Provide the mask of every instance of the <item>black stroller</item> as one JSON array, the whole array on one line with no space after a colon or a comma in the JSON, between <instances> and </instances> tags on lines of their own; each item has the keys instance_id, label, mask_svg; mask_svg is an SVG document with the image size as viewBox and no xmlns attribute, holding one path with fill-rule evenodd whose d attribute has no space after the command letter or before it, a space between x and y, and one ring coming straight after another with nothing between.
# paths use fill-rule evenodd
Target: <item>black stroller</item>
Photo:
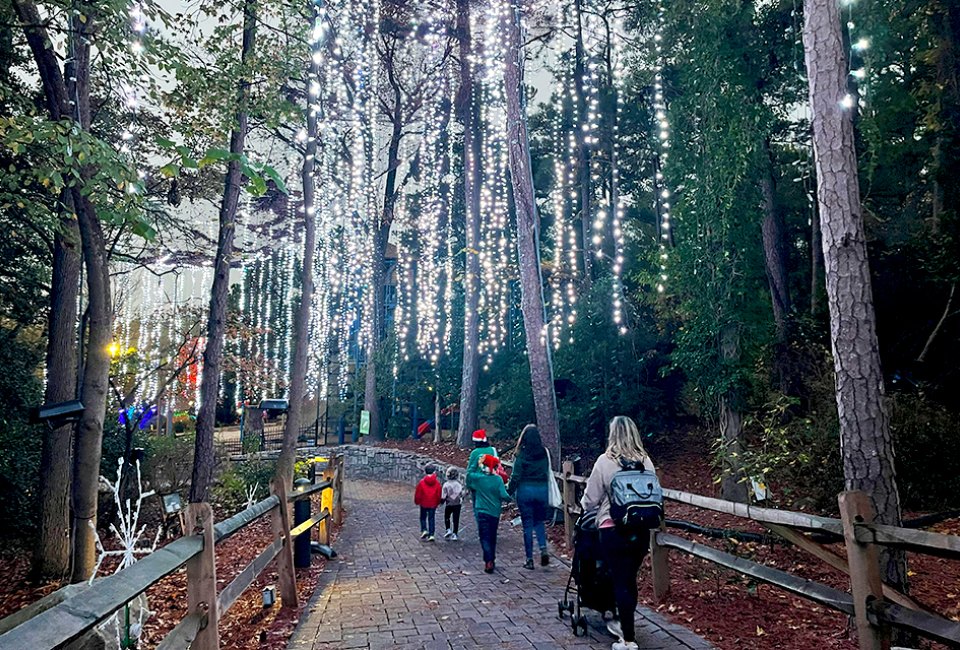
<instances>
[{"instance_id":1,"label":"black stroller","mask_svg":"<svg viewBox=\"0 0 960 650\"><path fill-rule=\"evenodd\" d=\"M579 636L587 633L587 623L581 609L586 608L598 611L605 620L607 612L615 612L612 583L601 559L601 552L595 511L582 514L575 525L574 536L574 551L571 570L563 599L558 602L558 614L562 620L565 612L571 614L571 623L574 635ZM571 592L575 592L575 597L571 597Z\"/></svg>"}]
</instances>

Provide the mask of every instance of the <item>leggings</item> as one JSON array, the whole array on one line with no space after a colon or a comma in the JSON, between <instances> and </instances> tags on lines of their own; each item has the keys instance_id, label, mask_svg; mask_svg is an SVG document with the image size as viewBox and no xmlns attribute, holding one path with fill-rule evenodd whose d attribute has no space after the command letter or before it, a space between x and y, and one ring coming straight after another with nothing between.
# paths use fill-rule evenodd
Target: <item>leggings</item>
<instances>
[{"instance_id":1,"label":"leggings","mask_svg":"<svg viewBox=\"0 0 960 650\"><path fill-rule=\"evenodd\" d=\"M444 509L444 518L445 528L452 531L455 534L459 534L459 530L461 509L461 505L457 504L458 505L446 505ZM451 519L452 521L452 528L451 525Z\"/></svg>"},{"instance_id":2,"label":"leggings","mask_svg":"<svg viewBox=\"0 0 960 650\"><path fill-rule=\"evenodd\" d=\"M613 528L600 528L600 542L613 588L617 612L625 642L635 642L635 611L638 603L637 582L640 565L649 548L649 532L643 535L635 541L628 540Z\"/></svg>"}]
</instances>

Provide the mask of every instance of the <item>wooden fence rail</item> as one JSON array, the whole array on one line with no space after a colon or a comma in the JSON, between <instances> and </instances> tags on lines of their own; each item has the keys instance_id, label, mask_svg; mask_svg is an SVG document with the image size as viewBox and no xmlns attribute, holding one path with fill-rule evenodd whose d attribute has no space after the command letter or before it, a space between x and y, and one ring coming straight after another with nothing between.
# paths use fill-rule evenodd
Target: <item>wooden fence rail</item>
<instances>
[{"instance_id":1,"label":"wooden fence rail","mask_svg":"<svg viewBox=\"0 0 960 650\"><path fill-rule=\"evenodd\" d=\"M732 502L671 489L664 489L665 499L759 523L775 534L848 575L851 590L847 592L742 558L667 532L665 526L651 534L651 560L654 597L660 602L668 598L670 589L670 550L686 553L851 616L855 619L860 650L884 650L889 648L890 628L898 628L960 649L960 623L929 611L908 596L881 581L880 551L884 546L960 560L960 536L921 531L876 523L873 503L863 492L845 492L838 497L841 515L838 519ZM554 476L562 487L565 536L568 546L572 550L576 521L582 511L579 501L587 477L575 475L573 462L565 462ZM818 536L844 544L845 558L815 540Z\"/></svg>"},{"instance_id":2,"label":"wooden fence rail","mask_svg":"<svg viewBox=\"0 0 960 650\"><path fill-rule=\"evenodd\" d=\"M281 602L284 607L298 607L292 548L293 539L332 517L338 523L341 516L344 458L337 456L329 460L324 480L302 491L288 495L284 486L275 481L271 486L271 496L219 523L214 523L211 507L204 503L188 505L186 513L187 525L183 536L114 575L100 579L85 589L68 586L0 622L0 650L51 650L62 648L83 637L167 575L185 567L187 576L188 615L158 644L158 650L219 650L218 621L274 559L279 558L278 579ZM225 587L218 594L214 546L267 514L271 517L271 543ZM334 515L327 508L319 515L291 530L287 504L328 490L333 492ZM329 544L329 528L325 540Z\"/></svg>"}]
</instances>

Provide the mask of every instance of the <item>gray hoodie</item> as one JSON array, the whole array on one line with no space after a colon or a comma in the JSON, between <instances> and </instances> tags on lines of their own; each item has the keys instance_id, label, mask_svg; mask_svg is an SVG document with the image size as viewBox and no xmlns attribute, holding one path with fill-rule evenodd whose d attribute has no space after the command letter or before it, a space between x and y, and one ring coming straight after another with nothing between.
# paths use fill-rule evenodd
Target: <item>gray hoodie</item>
<instances>
[{"instance_id":1,"label":"gray hoodie","mask_svg":"<svg viewBox=\"0 0 960 650\"><path fill-rule=\"evenodd\" d=\"M581 500L581 506L585 512L597 509L597 525L602 528L606 522L612 521L610 515L610 486L614 476L621 468L620 464L604 453L597 460L588 478L583 496ZM656 471L648 456L644 464L645 468L650 471Z\"/></svg>"}]
</instances>

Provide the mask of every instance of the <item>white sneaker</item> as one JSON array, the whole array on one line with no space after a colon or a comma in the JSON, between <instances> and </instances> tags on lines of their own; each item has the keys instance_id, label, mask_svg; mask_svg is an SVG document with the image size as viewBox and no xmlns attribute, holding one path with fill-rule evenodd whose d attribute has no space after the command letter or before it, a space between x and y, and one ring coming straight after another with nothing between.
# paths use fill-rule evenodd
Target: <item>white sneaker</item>
<instances>
[{"instance_id":1,"label":"white sneaker","mask_svg":"<svg viewBox=\"0 0 960 650\"><path fill-rule=\"evenodd\" d=\"M607 622L606 627L610 634L618 639L623 640L623 635L621 625L618 620L611 620Z\"/></svg>"},{"instance_id":2,"label":"white sneaker","mask_svg":"<svg viewBox=\"0 0 960 650\"><path fill-rule=\"evenodd\" d=\"M446 529L444 536L445 539L450 539L452 535L452 533L451 529Z\"/></svg>"},{"instance_id":3,"label":"white sneaker","mask_svg":"<svg viewBox=\"0 0 960 650\"><path fill-rule=\"evenodd\" d=\"M612 650L639 650L639 646L634 642L617 641L611 646Z\"/></svg>"},{"instance_id":4,"label":"white sneaker","mask_svg":"<svg viewBox=\"0 0 960 650\"><path fill-rule=\"evenodd\" d=\"M451 533L450 540L453 541L458 541L458 537L457 534L453 533Z\"/></svg>"}]
</instances>

